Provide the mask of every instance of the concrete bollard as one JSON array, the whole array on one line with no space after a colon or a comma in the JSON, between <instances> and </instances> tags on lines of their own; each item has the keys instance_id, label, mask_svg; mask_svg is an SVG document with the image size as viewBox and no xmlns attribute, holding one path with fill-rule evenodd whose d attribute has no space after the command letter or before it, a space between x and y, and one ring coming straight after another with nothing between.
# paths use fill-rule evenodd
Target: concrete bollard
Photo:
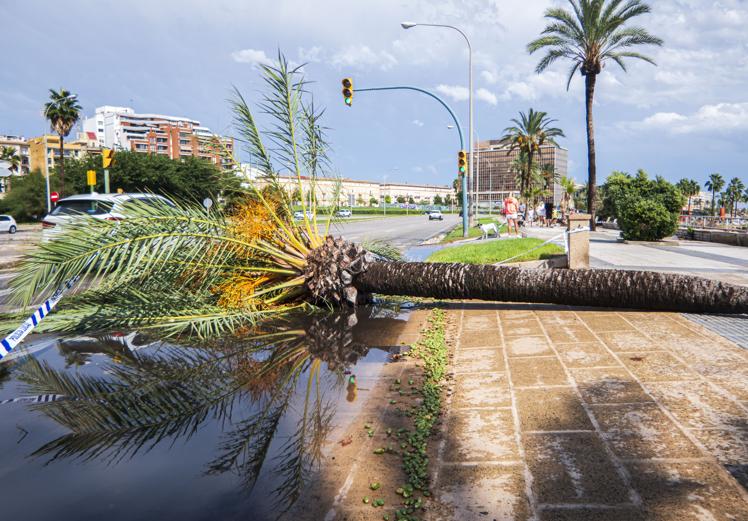
<instances>
[{"instance_id":1,"label":"concrete bollard","mask_svg":"<svg viewBox=\"0 0 748 521\"><path fill-rule=\"evenodd\" d=\"M581 232L568 234L568 249L567 256L569 269L589 269L589 230ZM582 213L577 213L569 216L568 221L568 231L573 231L580 228L589 228L591 215Z\"/></svg>"}]
</instances>

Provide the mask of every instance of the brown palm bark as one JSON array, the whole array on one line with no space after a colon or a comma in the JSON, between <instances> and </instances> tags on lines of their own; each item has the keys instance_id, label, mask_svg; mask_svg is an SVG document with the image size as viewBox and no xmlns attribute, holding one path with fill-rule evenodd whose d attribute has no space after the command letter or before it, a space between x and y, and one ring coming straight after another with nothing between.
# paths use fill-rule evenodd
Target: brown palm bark
<instances>
[{"instance_id":1,"label":"brown palm bark","mask_svg":"<svg viewBox=\"0 0 748 521\"><path fill-rule=\"evenodd\" d=\"M602 306L649 310L665 310L687 312L748 313L748 288L691 276L668 273L618 270L533 270L485 265L435 263L387 262L372 262L354 278L353 284L359 292L447 299L473 299L510 302L546 303L580 306Z\"/></svg>"},{"instance_id":2,"label":"brown palm bark","mask_svg":"<svg viewBox=\"0 0 748 521\"><path fill-rule=\"evenodd\" d=\"M594 205L596 193L596 159L593 118L593 102L596 79L596 73L590 71L585 76L586 117L588 154L588 212L591 216L590 229L595 232L596 226L596 218Z\"/></svg>"}]
</instances>

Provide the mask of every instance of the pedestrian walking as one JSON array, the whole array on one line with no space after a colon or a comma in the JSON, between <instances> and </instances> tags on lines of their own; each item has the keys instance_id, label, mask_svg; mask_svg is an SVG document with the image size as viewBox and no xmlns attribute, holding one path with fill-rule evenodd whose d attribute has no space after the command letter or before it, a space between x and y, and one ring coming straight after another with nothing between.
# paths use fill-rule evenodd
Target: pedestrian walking
<instances>
[{"instance_id":1,"label":"pedestrian walking","mask_svg":"<svg viewBox=\"0 0 748 521\"><path fill-rule=\"evenodd\" d=\"M519 236L518 218L519 204L516 198L509 194L504 200L504 209L507 222L508 235L512 235L512 229L515 235Z\"/></svg>"}]
</instances>

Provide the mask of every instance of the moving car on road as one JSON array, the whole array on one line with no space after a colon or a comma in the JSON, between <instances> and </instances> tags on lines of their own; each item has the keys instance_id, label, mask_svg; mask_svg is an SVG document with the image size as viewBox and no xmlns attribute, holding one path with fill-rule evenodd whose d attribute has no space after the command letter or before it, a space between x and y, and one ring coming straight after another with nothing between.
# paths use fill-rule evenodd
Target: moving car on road
<instances>
[{"instance_id":1,"label":"moving car on road","mask_svg":"<svg viewBox=\"0 0 748 521\"><path fill-rule=\"evenodd\" d=\"M428 215L429 221L434 220L443 220L443 216L440 210L432 210L428 212Z\"/></svg>"},{"instance_id":2,"label":"moving car on road","mask_svg":"<svg viewBox=\"0 0 748 521\"><path fill-rule=\"evenodd\" d=\"M351 217L352 215L352 213L350 209L341 209L337 211L336 215L339 217Z\"/></svg>"},{"instance_id":3,"label":"moving car on road","mask_svg":"<svg viewBox=\"0 0 748 521\"><path fill-rule=\"evenodd\" d=\"M126 209L128 202L136 201L148 204L165 204L175 206L172 202L164 197L155 194L137 193L105 194L92 193L69 196L58 201L56 206L42 221L42 227L45 234L58 230L75 219L87 215L94 218L113 221L118 221L126 218Z\"/></svg>"},{"instance_id":4,"label":"moving car on road","mask_svg":"<svg viewBox=\"0 0 748 521\"><path fill-rule=\"evenodd\" d=\"M17 229L17 224L13 217L9 215L0 215L0 232L7 232L11 234L16 233Z\"/></svg>"}]
</instances>

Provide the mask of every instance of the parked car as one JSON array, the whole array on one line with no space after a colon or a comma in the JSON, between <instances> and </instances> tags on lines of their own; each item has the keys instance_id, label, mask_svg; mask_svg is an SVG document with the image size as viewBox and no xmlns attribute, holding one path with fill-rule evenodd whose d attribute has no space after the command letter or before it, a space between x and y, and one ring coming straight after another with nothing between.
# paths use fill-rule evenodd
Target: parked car
<instances>
[{"instance_id":1,"label":"parked car","mask_svg":"<svg viewBox=\"0 0 748 521\"><path fill-rule=\"evenodd\" d=\"M434 220L443 220L443 216L440 210L433 210L428 213L428 215L429 221Z\"/></svg>"},{"instance_id":2,"label":"parked car","mask_svg":"<svg viewBox=\"0 0 748 521\"><path fill-rule=\"evenodd\" d=\"M88 216L98 219L113 221L118 221L128 218L126 209L128 202L136 201L148 204L163 204L174 206L173 202L159 195L140 193L104 194L93 194L83 194L66 197L58 201L55 208L43 218L42 223L43 232L47 234L58 231L66 224L82 216Z\"/></svg>"},{"instance_id":3,"label":"parked car","mask_svg":"<svg viewBox=\"0 0 748 521\"><path fill-rule=\"evenodd\" d=\"M337 211L336 214L339 217L351 217L352 215L352 213L350 209L341 209Z\"/></svg>"},{"instance_id":4,"label":"parked car","mask_svg":"<svg viewBox=\"0 0 748 521\"><path fill-rule=\"evenodd\" d=\"M9 215L0 215L0 232L7 232L11 234L16 233L17 229L17 224L13 217Z\"/></svg>"}]
</instances>

